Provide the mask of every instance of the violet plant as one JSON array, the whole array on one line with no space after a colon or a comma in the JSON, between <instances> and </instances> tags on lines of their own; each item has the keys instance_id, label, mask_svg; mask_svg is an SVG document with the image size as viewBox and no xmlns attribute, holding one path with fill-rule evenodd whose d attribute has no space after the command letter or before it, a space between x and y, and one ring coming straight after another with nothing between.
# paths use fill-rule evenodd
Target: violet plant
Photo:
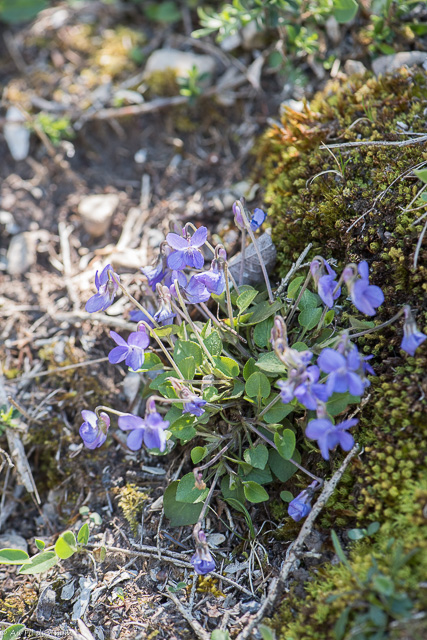
<instances>
[{"instance_id":1,"label":"violet plant","mask_svg":"<svg viewBox=\"0 0 427 640\"><path fill-rule=\"evenodd\" d=\"M403 307L395 317L375 328L358 320L362 331L355 333L341 326L340 311L345 292L357 311L373 317L385 299L380 287L370 283L368 262L346 265L339 276L323 256L314 256L306 276L297 274L288 284L285 296L275 297L255 237L266 217L260 208L251 215L240 199L233 206L236 225L242 232L242 257L238 282L232 277L224 247L209 245L207 227L189 224L168 234L154 266L140 269L151 288L140 302L132 298L109 264L96 279L97 293L85 304L89 313L107 309L120 289L135 306L131 317L138 322L127 340L112 330L110 335L116 344L108 356L111 363L124 362L133 371L138 371L144 379L145 417L134 415L103 406L82 413L84 421L79 431L85 445L92 450L105 444L110 424L109 414L118 415L118 427L127 433L127 445L133 452L145 447L153 455L165 455L179 446L190 445L193 469L165 490L163 506L172 526L193 525L196 550L192 560L196 573L206 574L216 567L201 526L215 491L219 491L227 504L244 514L253 536L254 529L246 505L269 500L268 487L275 479L286 484L298 470L311 481L289 504L289 516L297 522L309 514L314 492L322 487L323 480L301 465L302 450L319 451L325 461L339 448L348 452L356 441L358 420L348 415L349 409L358 406L374 372L365 355L360 354L353 340L393 322L405 314L403 349L412 356L426 338L417 328L409 307ZM248 236L253 243L266 286L257 288L242 284L244 254ZM211 251L211 264L204 270L205 256Z\"/></svg>"}]
</instances>

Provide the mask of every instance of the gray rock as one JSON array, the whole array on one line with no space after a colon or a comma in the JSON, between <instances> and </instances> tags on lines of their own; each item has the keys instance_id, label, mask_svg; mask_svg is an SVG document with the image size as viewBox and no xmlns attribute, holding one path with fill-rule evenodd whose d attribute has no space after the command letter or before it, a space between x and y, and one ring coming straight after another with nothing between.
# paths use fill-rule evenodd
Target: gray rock
<instances>
[{"instance_id":1,"label":"gray rock","mask_svg":"<svg viewBox=\"0 0 427 640\"><path fill-rule=\"evenodd\" d=\"M38 233L36 232L24 232L16 235L12 238L8 249L6 258L7 262L7 270L10 275L16 276L21 275L27 271L36 261L36 248Z\"/></svg>"},{"instance_id":2,"label":"gray rock","mask_svg":"<svg viewBox=\"0 0 427 640\"><path fill-rule=\"evenodd\" d=\"M256 49L260 49L264 48L266 40L266 32L259 28L256 21L252 21L245 25L241 31L242 43L243 48L249 51Z\"/></svg>"},{"instance_id":3,"label":"gray rock","mask_svg":"<svg viewBox=\"0 0 427 640\"><path fill-rule=\"evenodd\" d=\"M367 70L365 66L362 62L355 60L350 59L345 62L344 69L345 73L348 75L360 74L364 74Z\"/></svg>"},{"instance_id":4,"label":"gray rock","mask_svg":"<svg viewBox=\"0 0 427 640\"><path fill-rule=\"evenodd\" d=\"M157 50L151 54L146 63L144 74L145 78L149 77L152 73L169 69L173 70L178 77L187 77L194 66L197 68L199 75L206 73L210 75L206 80L207 85L211 83L216 67L216 62L213 56L196 54L191 52L185 52L175 49L170 49L166 48Z\"/></svg>"},{"instance_id":5,"label":"gray rock","mask_svg":"<svg viewBox=\"0 0 427 640\"><path fill-rule=\"evenodd\" d=\"M260 603L254 600L252 600L248 602L241 602L240 605L240 609L242 614L249 613L253 614L253 613L257 612L260 606Z\"/></svg>"},{"instance_id":6,"label":"gray rock","mask_svg":"<svg viewBox=\"0 0 427 640\"><path fill-rule=\"evenodd\" d=\"M401 52L394 54L381 56L372 62L372 69L376 76L383 75L388 72L392 72L404 66L410 67L416 65L423 65L427 60L427 52L417 51L411 51L407 52Z\"/></svg>"},{"instance_id":7,"label":"gray rock","mask_svg":"<svg viewBox=\"0 0 427 640\"><path fill-rule=\"evenodd\" d=\"M28 545L25 539L21 536L17 534L11 532L0 535L0 549L9 548L19 549L23 551L28 552Z\"/></svg>"},{"instance_id":8,"label":"gray rock","mask_svg":"<svg viewBox=\"0 0 427 640\"><path fill-rule=\"evenodd\" d=\"M51 617L56 600L56 594L50 585L46 585L40 594L36 610L36 617L38 622L41 623L48 621Z\"/></svg>"},{"instance_id":9,"label":"gray rock","mask_svg":"<svg viewBox=\"0 0 427 640\"><path fill-rule=\"evenodd\" d=\"M334 45L338 45L341 40L341 35L340 28L339 24L336 19L332 14L326 21L325 25L328 38L329 38Z\"/></svg>"},{"instance_id":10,"label":"gray rock","mask_svg":"<svg viewBox=\"0 0 427 640\"><path fill-rule=\"evenodd\" d=\"M106 233L110 225L113 216L119 203L119 198L118 194L101 194L85 196L78 205L78 211L84 227L87 232L94 237L101 237Z\"/></svg>"},{"instance_id":11,"label":"gray rock","mask_svg":"<svg viewBox=\"0 0 427 640\"><path fill-rule=\"evenodd\" d=\"M245 255L245 262L243 276L243 284L254 285L264 281L258 256L252 243L246 248ZM270 235L267 231L257 238L259 249L268 273L272 271L275 265L277 256L276 249ZM237 282L239 278L241 258L239 254L230 261L230 271Z\"/></svg>"},{"instance_id":12,"label":"gray rock","mask_svg":"<svg viewBox=\"0 0 427 640\"><path fill-rule=\"evenodd\" d=\"M6 115L6 122L4 126L3 133L6 142L10 152L15 161L20 161L26 158L29 152L30 138L30 129L24 124L26 120L20 109L13 105L8 108Z\"/></svg>"}]
</instances>

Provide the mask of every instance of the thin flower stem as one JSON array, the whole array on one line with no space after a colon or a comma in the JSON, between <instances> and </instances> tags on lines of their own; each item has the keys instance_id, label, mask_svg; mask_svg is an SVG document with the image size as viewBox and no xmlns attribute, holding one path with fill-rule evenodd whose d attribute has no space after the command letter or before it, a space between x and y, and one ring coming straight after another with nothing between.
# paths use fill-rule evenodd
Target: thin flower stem
<instances>
[{"instance_id":1,"label":"thin flower stem","mask_svg":"<svg viewBox=\"0 0 427 640\"><path fill-rule=\"evenodd\" d=\"M102 411L108 412L116 415L121 416L128 415L124 412L122 412L109 407L103 406L104 405L100 405L95 408L95 413L99 419L99 412Z\"/></svg>"},{"instance_id":2,"label":"thin flower stem","mask_svg":"<svg viewBox=\"0 0 427 640\"><path fill-rule=\"evenodd\" d=\"M274 298L271 287L268 275L266 269L265 264L258 246L257 240L250 226L244 207L240 201L237 201L237 204L240 210L247 232L248 232L254 246L258 258L265 282L268 294L270 304L274 303Z\"/></svg>"},{"instance_id":3,"label":"thin flower stem","mask_svg":"<svg viewBox=\"0 0 427 640\"><path fill-rule=\"evenodd\" d=\"M188 312L181 294L179 284L177 279L175 279L174 284L176 293L183 312L187 321L190 325L195 335L197 340L212 366L214 367L216 366L212 356L208 350L201 337L200 332L192 320Z\"/></svg>"},{"instance_id":4,"label":"thin flower stem","mask_svg":"<svg viewBox=\"0 0 427 640\"><path fill-rule=\"evenodd\" d=\"M286 316L286 323L289 327L298 307L298 305L301 300L303 294L307 287L312 276L310 271L309 271L303 284L299 294L292 307L289 313L290 314Z\"/></svg>"},{"instance_id":5,"label":"thin flower stem","mask_svg":"<svg viewBox=\"0 0 427 640\"><path fill-rule=\"evenodd\" d=\"M265 408L257 415L257 419L261 418L264 414L270 410L281 398L279 393Z\"/></svg>"},{"instance_id":6,"label":"thin flower stem","mask_svg":"<svg viewBox=\"0 0 427 640\"><path fill-rule=\"evenodd\" d=\"M310 472L292 458L289 458L289 462L290 462L300 470L314 480L318 481L323 486L323 480L318 477ZM260 437L277 451L278 449L274 442L265 436L255 427L251 423L246 422L245 424Z\"/></svg>"},{"instance_id":7,"label":"thin flower stem","mask_svg":"<svg viewBox=\"0 0 427 640\"><path fill-rule=\"evenodd\" d=\"M136 300L120 282L118 282L118 285L122 291L133 303L137 308L139 308L154 325L155 327L159 327L159 324L157 322L145 308Z\"/></svg>"},{"instance_id":8,"label":"thin flower stem","mask_svg":"<svg viewBox=\"0 0 427 640\"><path fill-rule=\"evenodd\" d=\"M201 524L205 516L206 512L208 508L214 492L219 476L220 472L222 469L222 465L220 462L217 469L209 490L209 492L204 503L200 514L196 526Z\"/></svg>"},{"instance_id":9,"label":"thin flower stem","mask_svg":"<svg viewBox=\"0 0 427 640\"><path fill-rule=\"evenodd\" d=\"M232 444L232 442L230 442L222 448L211 460L204 465L198 467L193 470L196 472L203 471L211 466L229 449Z\"/></svg>"},{"instance_id":10,"label":"thin flower stem","mask_svg":"<svg viewBox=\"0 0 427 640\"><path fill-rule=\"evenodd\" d=\"M349 334L349 338L357 338L377 331L393 323L403 315L405 307L404 306L401 310L390 319L381 324L374 327L355 334Z\"/></svg>"},{"instance_id":11,"label":"thin flower stem","mask_svg":"<svg viewBox=\"0 0 427 640\"><path fill-rule=\"evenodd\" d=\"M229 285L228 276L229 272L227 263L226 262L224 266L225 276L226 296L227 310L231 328L234 329L234 321L232 308L231 301L230 289Z\"/></svg>"},{"instance_id":12,"label":"thin flower stem","mask_svg":"<svg viewBox=\"0 0 427 640\"><path fill-rule=\"evenodd\" d=\"M326 305L325 305L320 319L318 325L317 325L315 333L319 332L322 327L325 317L328 311L329 311L329 307Z\"/></svg>"},{"instance_id":13,"label":"thin flower stem","mask_svg":"<svg viewBox=\"0 0 427 640\"><path fill-rule=\"evenodd\" d=\"M240 295L239 287L230 270L228 268L228 275L230 279L237 294L238 295Z\"/></svg>"},{"instance_id":14,"label":"thin flower stem","mask_svg":"<svg viewBox=\"0 0 427 640\"><path fill-rule=\"evenodd\" d=\"M150 334L155 340L158 344L164 354L175 371L180 379L183 380L184 378L181 372L160 339L151 327L145 321L141 321L149 332Z\"/></svg>"},{"instance_id":15,"label":"thin flower stem","mask_svg":"<svg viewBox=\"0 0 427 640\"><path fill-rule=\"evenodd\" d=\"M241 259L239 277L239 285L240 287L243 283L244 270L245 262L246 239L246 238L246 228L242 229L241 244Z\"/></svg>"}]
</instances>

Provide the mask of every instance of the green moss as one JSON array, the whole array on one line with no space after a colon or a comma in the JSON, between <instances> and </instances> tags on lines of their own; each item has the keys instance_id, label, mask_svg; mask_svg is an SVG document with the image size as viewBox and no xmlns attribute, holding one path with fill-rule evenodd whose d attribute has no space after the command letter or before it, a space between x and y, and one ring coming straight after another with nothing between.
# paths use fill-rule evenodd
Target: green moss
<instances>
[{"instance_id":1,"label":"green moss","mask_svg":"<svg viewBox=\"0 0 427 640\"><path fill-rule=\"evenodd\" d=\"M131 483L128 483L122 488L118 490L119 499L118 504L122 510L125 518L129 524L133 535L136 535L139 522L140 522L140 517L144 503L149 495L139 490L137 486Z\"/></svg>"},{"instance_id":2,"label":"green moss","mask_svg":"<svg viewBox=\"0 0 427 640\"><path fill-rule=\"evenodd\" d=\"M378 324L390 318L404 303L416 310L419 329L427 333L427 314L425 306L427 275L425 242L420 252L417 270L413 269L414 251L423 226L414 223L421 211L410 211L420 186L411 173L413 168L427 159L427 154L423 145L344 147L345 143L363 141L401 142L399 123L405 123L411 132L425 133L424 109L427 98L427 76L423 71L403 69L393 75L378 79L354 76L341 83L333 82L300 113L285 108L281 122L267 132L259 148L259 154L273 235L279 253L279 272L282 277L309 242L313 243L312 256L318 253L327 258L335 258L341 267L350 262L369 261L372 282L382 287L386 299L375 320ZM358 347L364 353L374 355L373 365L378 377L372 377L368 401L361 409L355 437L364 449L331 499L320 521L322 527L365 526L368 521L379 521L382 526L377 540L365 539L351 550L350 563L355 573L363 579L375 562L387 576L387 565L398 551L396 545L388 546L391 536L402 541L405 552L415 552L414 559L398 573L396 590L408 594L414 610L421 608L421 568L420 548L426 547L426 534L422 520L423 478L426 468L425 372L427 368L427 350L424 344L412 359L401 351L402 326L401 322L358 339ZM370 589L359 589L349 568L325 564L306 587L307 597L303 602L291 594L275 619L275 626L283 640L334 638L333 625L346 607L350 605L348 631L374 599ZM388 614L385 637L400 637L398 619ZM340 326L348 326L348 316L356 314L349 303L343 302ZM322 144L340 143L342 147L327 151ZM352 597L362 603L359 609L352 604ZM350 590L359 595L343 595Z\"/></svg>"}]
</instances>

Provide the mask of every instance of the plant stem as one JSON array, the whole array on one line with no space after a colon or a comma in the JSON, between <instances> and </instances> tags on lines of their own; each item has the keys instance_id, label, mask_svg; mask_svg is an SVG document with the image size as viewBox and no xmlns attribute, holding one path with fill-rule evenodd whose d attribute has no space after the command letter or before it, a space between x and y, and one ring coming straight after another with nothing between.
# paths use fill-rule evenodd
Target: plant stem
<instances>
[{"instance_id":1,"label":"plant stem","mask_svg":"<svg viewBox=\"0 0 427 640\"><path fill-rule=\"evenodd\" d=\"M162 351L180 379L184 381L184 377L171 356L165 347L160 339L151 327L145 321L141 321L148 331L158 344Z\"/></svg>"},{"instance_id":2,"label":"plant stem","mask_svg":"<svg viewBox=\"0 0 427 640\"><path fill-rule=\"evenodd\" d=\"M244 269L245 261L246 239L246 228L242 229L241 244L241 259L239 277L239 285L240 287L243 283Z\"/></svg>"},{"instance_id":3,"label":"plant stem","mask_svg":"<svg viewBox=\"0 0 427 640\"><path fill-rule=\"evenodd\" d=\"M223 465L219 464L209 490L209 492L204 503L197 523L194 527L200 526L203 520L214 492L222 466Z\"/></svg>"},{"instance_id":4,"label":"plant stem","mask_svg":"<svg viewBox=\"0 0 427 640\"><path fill-rule=\"evenodd\" d=\"M404 312L404 308L401 309L401 310L390 319L381 324L374 327L355 334L349 334L349 338L356 338L372 333L389 325L395 322Z\"/></svg>"},{"instance_id":5,"label":"plant stem","mask_svg":"<svg viewBox=\"0 0 427 640\"><path fill-rule=\"evenodd\" d=\"M257 419L261 418L264 414L270 410L281 398L279 393L265 408L257 415Z\"/></svg>"},{"instance_id":6,"label":"plant stem","mask_svg":"<svg viewBox=\"0 0 427 640\"><path fill-rule=\"evenodd\" d=\"M298 307L298 305L301 299L304 292L308 286L310 280L312 276L311 277L311 272L309 271L304 282L296 300L295 301L290 311L288 316L286 316L286 323L288 327L289 327Z\"/></svg>"},{"instance_id":7,"label":"plant stem","mask_svg":"<svg viewBox=\"0 0 427 640\"><path fill-rule=\"evenodd\" d=\"M118 282L118 285L122 291L128 298L128 299L132 301L134 305L142 311L150 321L151 322L153 323L155 327L159 327L159 324L157 322L145 308L136 300L120 282Z\"/></svg>"},{"instance_id":8,"label":"plant stem","mask_svg":"<svg viewBox=\"0 0 427 640\"><path fill-rule=\"evenodd\" d=\"M234 330L234 321L232 307L231 302L230 289L229 285L228 276L229 272L227 263L224 264L225 277L226 294L227 310L230 323L230 327Z\"/></svg>"}]
</instances>

